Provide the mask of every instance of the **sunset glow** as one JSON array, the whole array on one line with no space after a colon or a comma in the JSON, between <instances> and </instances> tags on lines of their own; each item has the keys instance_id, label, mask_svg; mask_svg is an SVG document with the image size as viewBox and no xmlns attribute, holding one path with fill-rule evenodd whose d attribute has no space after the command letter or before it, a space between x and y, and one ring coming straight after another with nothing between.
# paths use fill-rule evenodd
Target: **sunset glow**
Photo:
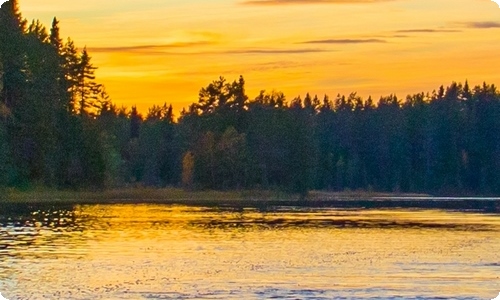
<instances>
[{"instance_id":1,"label":"sunset glow","mask_svg":"<svg viewBox=\"0 0 500 300\"><path fill-rule=\"evenodd\" d=\"M376 98L395 92L400 98L409 93L429 91L452 81L469 81L472 86L483 82L499 84L500 10L497 4L489 0L350 0L252 0L233 0L105 1L90 0L83 2L22 0L19 5L26 19L40 19L48 28L54 15L59 19L63 37L71 37L79 47L87 46L93 62L99 68L97 72L98 80L104 84L115 103L127 106L136 105L142 112L154 104L171 103L177 111L198 100L198 90L220 76L234 81L241 73L246 79L249 97L253 99L261 89L283 91L289 99L307 93L333 96L354 91L365 98L371 95Z\"/></svg>"}]
</instances>

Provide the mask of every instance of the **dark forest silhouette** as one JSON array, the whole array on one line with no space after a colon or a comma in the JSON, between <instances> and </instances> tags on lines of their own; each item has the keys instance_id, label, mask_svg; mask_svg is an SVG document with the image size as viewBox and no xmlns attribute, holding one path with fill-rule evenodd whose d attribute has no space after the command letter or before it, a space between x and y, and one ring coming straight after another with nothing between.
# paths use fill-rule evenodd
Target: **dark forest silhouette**
<instances>
[{"instance_id":1,"label":"dark forest silhouette","mask_svg":"<svg viewBox=\"0 0 500 300\"><path fill-rule=\"evenodd\" d=\"M454 83L431 93L419 93L400 99L394 95L382 97L376 102L370 98L364 100L355 93L330 99L307 95L287 101L281 92L262 92L251 101L246 94L244 77L232 82L219 78L200 90L198 102L183 111L178 119L174 119L172 105L152 106L144 117L134 108L119 108L112 103L103 86L96 81L91 58L85 48L79 51L71 39L63 42L60 36L57 18L48 31L38 20L29 24L22 18L16 1L11 0L1 6L0 15L0 186L27 188L40 185L56 188L102 188L140 185L153 186L182 186L195 189L276 188L304 194L311 189L343 190L358 189L381 191L442 193L447 194L500 194L500 94L494 85L485 84L471 88L466 84Z\"/></svg>"}]
</instances>

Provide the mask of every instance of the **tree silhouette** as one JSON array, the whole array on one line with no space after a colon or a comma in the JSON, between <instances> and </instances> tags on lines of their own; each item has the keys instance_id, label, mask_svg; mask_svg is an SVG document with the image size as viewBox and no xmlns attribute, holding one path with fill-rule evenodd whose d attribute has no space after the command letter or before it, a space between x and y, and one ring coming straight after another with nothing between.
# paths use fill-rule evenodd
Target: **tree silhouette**
<instances>
[{"instance_id":1,"label":"tree silhouette","mask_svg":"<svg viewBox=\"0 0 500 300\"><path fill-rule=\"evenodd\" d=\"M89 189L138 185L215 189L272 188L294 192L306 196L310 189L341 190L370 190L394 192L421 192L441 194L472 194L497 195L500 191L500 93L495 85L485 84L471 87L466 80L464 84L453 82L430 93L418 93L399 98L395 95L382 96L377 102L370 97L363 99L355 93L319 98L308 93L288 101L282 91L261 92L251 101L246 93L246 82L242 75L231 83L222 76L200 89L197 102L184 109L176 120L173 105L154 105L142 116L136 106L118 108L95 76L96 69L86 48L78 48L70 38L62 41L58 19L54 18L49 31L38 21L26 22L20 13L17 0L9 0L0 7L0 187L28 188L41 185L60 188Z\"/></svg>"}]
</instances>

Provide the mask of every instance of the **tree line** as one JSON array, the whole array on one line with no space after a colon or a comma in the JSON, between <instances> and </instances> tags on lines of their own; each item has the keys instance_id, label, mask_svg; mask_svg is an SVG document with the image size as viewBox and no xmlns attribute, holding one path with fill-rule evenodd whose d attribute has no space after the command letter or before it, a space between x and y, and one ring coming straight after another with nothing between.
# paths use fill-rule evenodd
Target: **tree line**
<instances>
[{"instance_id":1,"label":"tree line","mask_svg":"<svg viewBox=\"0 0 500 300\"><path fill-rule=\"evenodd\" d=\"M133 186L181 186L191 189L239 189L250 188L279 189L303 194L312 189L336 190L364 190L402 192L421 192L451 194L500 194L500 94L495 85L485 84L473 87L454 82L431 93L417 93L402 99L393 94L376 100L370 98L364 99L356 94L318 97L308 94L288 100L282 92L262 92L251 100L247 95L243 76L232 82L220 77L201 89L198 100L175 117L171 105L153 105L144 116L134 107L129 109L113 104L104 87L96 81L90 55L85 48L79 50L71 39L64 41L60 38L58 21L55 17L48 31L38 20L28 24L19 11L17 1L11 0L3 4L0 10L0 186L28 188L39 185L56 188L88 189Z\"/></svg>"}]
</instances>

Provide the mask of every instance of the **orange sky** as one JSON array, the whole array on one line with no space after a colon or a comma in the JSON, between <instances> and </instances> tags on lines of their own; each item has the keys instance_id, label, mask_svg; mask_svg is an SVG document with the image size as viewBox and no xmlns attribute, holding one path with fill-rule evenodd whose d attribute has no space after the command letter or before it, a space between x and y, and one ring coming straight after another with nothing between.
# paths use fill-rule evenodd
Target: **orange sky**
<instances>
[{"instance_id":1,"label":"orange sky","mask_svg":"<svg viewBox=\"0 0 500 300\"><path fill-rule=\"evenodd\" d=\"M49 27L54 16L60 19L62 37L71 37L79 47L88 46L94 65L99 67L97 74L99 82L104 83L113 101L119 105L135 105L144 112L154 104L171 103L177 111L197 100L199 90L221 75L230 80L237 79L240 74L245 77L250 98L254 98L260 90L282 90L289 99L307 93L334 96L338 93L348 94L353 91L366 98L369 94L376 98L393 93L403 97L410 93L433 90L442 84L468 79L472 86L483 81L500 85L500 7L490 0L238 0L105 0L70 1L64 0L20 0L21 11L26 19L39 19Z\"/></svg>"}]
</instances>

